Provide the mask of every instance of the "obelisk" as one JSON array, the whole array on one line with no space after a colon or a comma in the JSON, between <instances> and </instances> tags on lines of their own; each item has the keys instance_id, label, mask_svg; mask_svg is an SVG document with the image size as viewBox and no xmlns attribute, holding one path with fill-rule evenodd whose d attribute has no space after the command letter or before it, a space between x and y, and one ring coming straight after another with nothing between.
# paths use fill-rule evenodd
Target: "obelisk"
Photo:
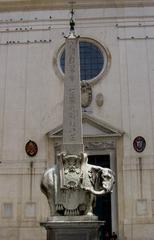
<instances>
[{"instance_id":1,"label":"obelisk","mask_svg":"<svg viewBox=\"0 0 154 240\"><path fill-rule=\"evenodd\" d=\"M71 26L70 32L68 36L67 38L66 36L65 47L65 66L64 89L64 93L63 116L63 150L68 154L78 154L82 152L83 152L83 145L82 122L81 100L80 73L80 68L79 45L79 37L75 35L74 28L74 22L73 20L70 22Z\"/></svg>"}]
</instances>

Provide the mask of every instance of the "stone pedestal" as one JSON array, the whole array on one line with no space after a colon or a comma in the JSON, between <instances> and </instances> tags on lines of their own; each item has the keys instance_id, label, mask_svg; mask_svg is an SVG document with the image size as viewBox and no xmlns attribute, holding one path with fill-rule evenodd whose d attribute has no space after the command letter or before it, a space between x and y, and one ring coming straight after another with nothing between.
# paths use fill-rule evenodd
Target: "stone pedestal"
<instances>
[{"instance_id":1,"label":"stone pedestal","mask_svg":"<svg viewBox=\"0 0 154 240\"><path fill-rule=\"evenodd\" d=\"M45 227L47 231L47 240L98 240L99 227L105 224L103 223L105 222L92 219L91 220L80 217L54 217L44 222L43 221L40 225Z\"/></svg>"}]
</instances>

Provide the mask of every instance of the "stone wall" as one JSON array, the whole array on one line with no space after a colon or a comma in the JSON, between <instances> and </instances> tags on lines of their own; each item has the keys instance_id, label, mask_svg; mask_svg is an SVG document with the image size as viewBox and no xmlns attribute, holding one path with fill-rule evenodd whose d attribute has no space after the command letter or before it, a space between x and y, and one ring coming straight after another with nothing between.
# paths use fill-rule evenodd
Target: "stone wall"
<instances>
[{"instance_id":1,"label":"stone wall","mask_svg":"<svg viewBox=\"0 0 154 240\"><path fill-rule=\"evenodd\" d=\"M0 134L0 223L0 240L41 240L45 239L45 231L38 225L50 212L45 198L39 188L40 178L43 171L54 163L54 155L52 141L48 139L46 133L62 123L63 81L57 73L56 60L58 50L64 42L62 33L68 33L68 22L69 16L68 11L55 11L13 12L0 14ZM89 114L96 117L125 132L116 161L123 181L124 197L122 193L118 187L119 231L120 239L135 240L149 240L153 238L154 232L154 192L152 187L154 183L154 152L153 148L154 140L154 110L153 106L154 98L153 70L154 54L154 42L153 7L149 8L123 8L80 10L76 10L76 29L79 36L94 39L108 49L111 55L111 66L105 76L92 87L93 99L89 109ZM146 147L143 153L138 153L134 151L132 143L136 136L143 136L146 141ZM30 139L38 144L38 154L34 157L29 157L25 152L25 145ZM102 107L97 106L95 99L99 92L103 93L104 102ZM123 156L120 162L118 156ZM32 170L30 164L33 160Z\"/></svg>"}]
</instances>

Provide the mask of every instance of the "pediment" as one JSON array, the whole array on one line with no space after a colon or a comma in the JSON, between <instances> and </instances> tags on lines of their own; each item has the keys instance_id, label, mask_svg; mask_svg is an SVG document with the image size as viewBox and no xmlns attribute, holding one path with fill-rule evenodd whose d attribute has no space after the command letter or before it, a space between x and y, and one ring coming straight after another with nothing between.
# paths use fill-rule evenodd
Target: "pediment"
<instances>
[{"instance_id":1,"label":"pediment","mask_svg":"<svg viewBox=\"0 0 154 240\"><path fill-rule=\"evenodd\" d=\"M107 123L94 117L87 114L88 113L83 113L82 117L83 129L83 137L117 137L123 135L123 132L111 126ZM63 134L63 126L61 125L56 128L48 132L47 134L49 138L61 138Z\"/></svg>"}]
</instances>

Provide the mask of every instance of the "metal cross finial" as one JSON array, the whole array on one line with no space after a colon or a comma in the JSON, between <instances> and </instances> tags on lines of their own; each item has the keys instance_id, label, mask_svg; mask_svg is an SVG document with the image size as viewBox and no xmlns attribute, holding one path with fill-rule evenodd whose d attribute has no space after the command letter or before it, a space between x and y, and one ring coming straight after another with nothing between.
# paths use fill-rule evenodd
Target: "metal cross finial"
<instances>
[{"instance_id":1,"label":"metal cross finial","mask_svg":"<svg viewBox=\"0 0 154 240\"><path fill-rule=\"evenodd\" d=\"M70 13L71 13L70 26L70 31L74 31L75 29L74 30L75 23L73 17L74 19L74 10L72 9Z\"/></svg>"},{"instance_id":2,"label":"metal cross finial","mask_svg":"<svg viewBox=\"0 0 154 240\"><path fill-rule=\"evenodd\" d=\"M79 36L76 36L75 31L75 27L74 14L74 10L73 7L70 13L71 14L70 23L70 30L69 34L67 38L71 38L69 39L73 38L71 39L76 38Z\"/></svg>"}]
</instances>

